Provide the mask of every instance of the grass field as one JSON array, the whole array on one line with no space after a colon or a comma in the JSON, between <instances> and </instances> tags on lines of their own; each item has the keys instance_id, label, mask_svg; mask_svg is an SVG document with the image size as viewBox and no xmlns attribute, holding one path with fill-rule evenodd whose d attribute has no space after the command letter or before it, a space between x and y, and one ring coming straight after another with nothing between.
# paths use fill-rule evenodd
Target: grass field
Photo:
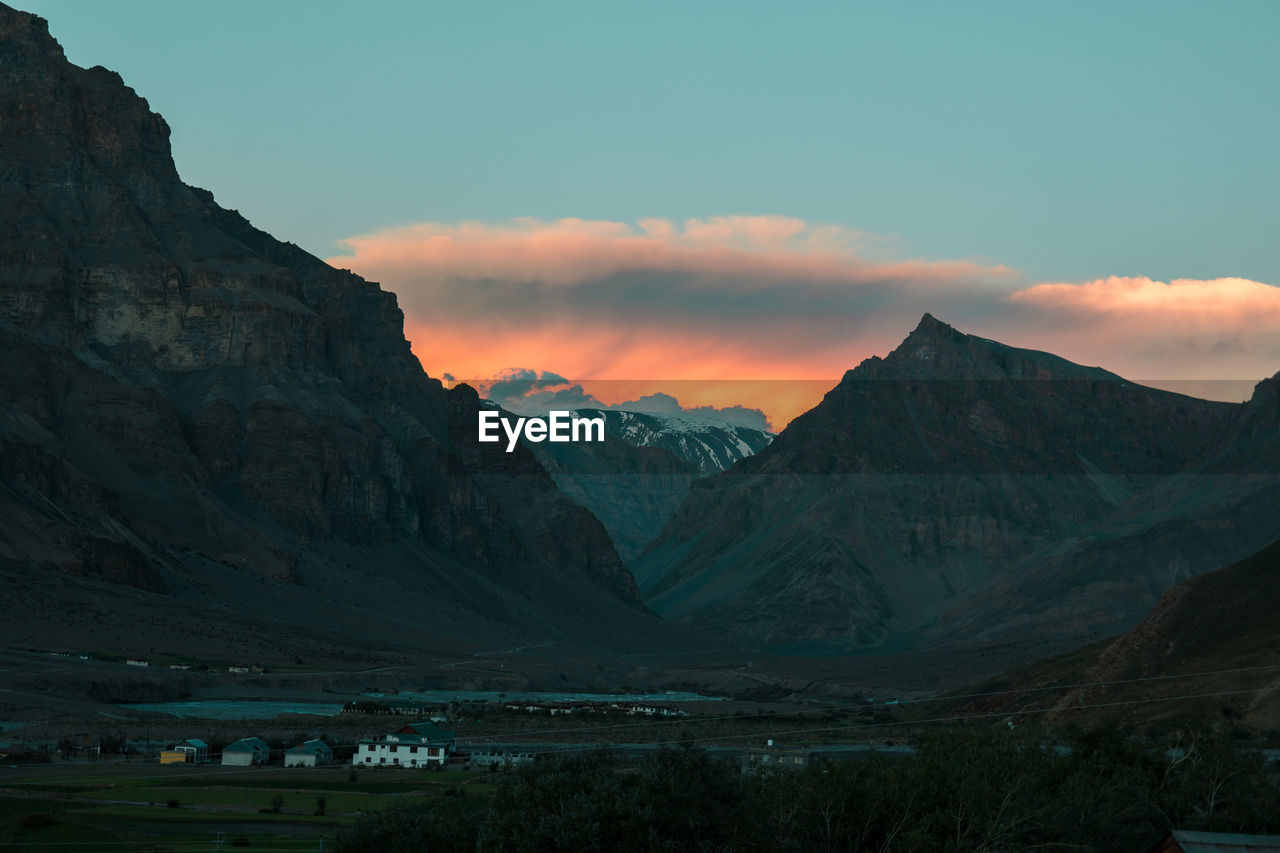
<instances>
[{"instance_id":1,"label":"grass field","mask_svg":"<svg viewBox=\"0 0 1280 853\"><path fill-rule=\"evenodd\" d=\"M320 850L343 825L397 801L463 796L485 797L495 789L495 777L477 772L391 769L361 770L353 782L350 767L293 769L269 768L169 767L97 764L85 766L79 774L33 768L0 776L0 851L140 850L159 851L217 850L220 837L222 849L283 850Z\"/></svg>"}]
</instances>

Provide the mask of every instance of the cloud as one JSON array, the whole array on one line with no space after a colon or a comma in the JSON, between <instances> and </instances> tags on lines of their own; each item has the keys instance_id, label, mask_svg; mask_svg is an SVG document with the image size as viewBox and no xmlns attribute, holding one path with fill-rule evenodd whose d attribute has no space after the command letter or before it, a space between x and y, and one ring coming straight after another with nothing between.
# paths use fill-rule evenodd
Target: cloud
<instances>
[{"instance_id":1,"label":"cloud","mask_svg":"<svg viewBox=\"0 0 1280 853\"><path fill-rule=\"evenodd\" d=\"M1013 317L1067 357L1089 353L1091 364L1104 360L1108 368L1134 378L1236 379L1269 375L1280 368L1280 287L1242 278L1152 280L1146 277L1111 277L1086 282L1038 284L1009 294L1007 301L1023 311Z\"/></svg>"},{"instance_id":2,"label":"cloud","mask_svg":"<svg viewBox=\"0 0 1280 853\"><path fill-rule=\"evenodd\" d=\"M920 314L958 294L1011 278L1009 269L969 261L875 260L883 243L853 229L778 216L720 216L676 222L649 218L633 224L575 219L548 221L520 219L504 223L418 224L344 240L351 255L329 259L397 292L415 352L433 375L491 376L502 366L536 361L566 376L598 378L831 378L865 356L868 337L876 346L891 345L901 329L912 327Z\"/></svg>"},{"instance_id":3,"label":"cloud","mask_svg":"<svg viewBox=\"0 0 1280 853\"><path fill-rule=\"evenodd\" d=\"M471 384L485 397L518 414L544 414L553 409L608 409L661 414L684 415L730 423L768 431L773 431L768 418L760 409L737 405L719 407L708 405L683 406L674 395L660 391L628 397L627 391L635 387L633 383L594 382L591 391L554 373L529 369L510 368L487 380L472 380Z\"/></svg>"},{"instance_id":4,"label":"cloud","mask_svg":"<svg viewBox=\"0 0 1280 853\"><path fill-rule=\"evenodd\" d=\"M781 216L729 216L676 221L653 218L630 223L576 219L416 224L344 240L350 254L329 259L397 292L414 351L432 376L493 377L506 365L535 363L556 373L533 373L535 382L574 376L574 381L541 389L569 404L579 393L610 405L632 403L662 391L678 398L681 408L761 409L777 429L814 404L851 365L893 349L927 311L964 331L1017 346L1052 351L1076 362L1103 366L1135 380L1259 378L1280 369L1280 288L1240 278L1158 281L1137 276L1071 283L1032 283L1004 265L967 260L926 261L898 258L891 241L851 228Z\"/></svg>"},{"instance_id":5,"label":"cloud","mask_svg":"<svg viewBox=\"0 0 1280 853\"><path fill-rule=\"evenodd\" d=\"M681 224L661 219L643 219L634 224L571 218L549 221L521 218L498 224L475 222L452 224L430 222L389 229L340 241L350 254L329 259L331 264L376 272L386 280L399 277L512 282L542 288L584 284L634 272L673 273L695 276L832 283L938 281L993 272L988 268L968 261L909 261L870 263L856 251L878 242L861 231L834 225L814 225L789 217L736 215L687 220Z\"/></svg>"}]
</instances>

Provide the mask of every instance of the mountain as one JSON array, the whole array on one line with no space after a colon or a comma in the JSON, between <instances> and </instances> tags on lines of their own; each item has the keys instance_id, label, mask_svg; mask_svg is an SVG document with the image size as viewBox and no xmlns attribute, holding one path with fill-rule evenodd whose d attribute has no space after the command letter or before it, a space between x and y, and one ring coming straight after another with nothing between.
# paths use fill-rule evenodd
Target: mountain
<instances>
[{"instance_id":1,"label":"mountain","mask_svg":"<svg viewBox=\"0 0 1280 853\"><path fill-rule=\"evenodd\" d=\"M1012 570L948 604L937 619L943 634L970 642L998 641L1028 629L1050 634L1069 628L1081 629L1089 640L1129 628L1175 583L1248 556L1280 538L1280 517L1274 512L1274 498L1280 491L1280 384L1279 375L1258 384L1250 401L1232 408L1223 429L1211 437L1206 449L1174 475L1156 478L1084 535L1015 565Z\"/></svg>"},{"instance_id":2,"label":"mountain","mask_svg":"<svg viewBox=\"0 0 1280 853\"><path fill-rule=\"evenodd\" d=\"M1032 710L1053 720L1080 718L1081 714L1134 724L1169 718L1227 716L1257 731L1273 731L1280 723L1280 672L1273 653L1280 645L1280 621L1274 617L1280 606L1280 540L1231 565L1184 582L1167 591L1137 626L1108 642L1059 658L1040 662L962 691L968 695L983 694L985 698L973 703L957 702L944 713L1018 713ZM1085 712L1066 709L1100 705ZM1054 685L1081 685L1056 690Z\"/></svg>"},{"instance_id":3,"label":"mountain","mask_svg":"<svg viewBox=\"0 0 1280 853\"><path fill-rule=\"evenodd\" d=\"M765 431L720 420L691 416L619 410L581 409L576 412L581 417L604 417L607 433L636 447L655 447L669 451L678 458L695 466L700 474L705 476L723 471L735 463L757 453L769 444L774 435Z\"/></svg>"},{"instance_id":4,"label":"mountain","mask_svg":"<svg viewBox=\"0 0 1280 853\"><path fill-rule=\"evenodd\" d=\"M1147 617L1137 626L1109 646L1086 675L1088 681L1113 681L1230 669L1266 668L1261 677L1274 686L1280 678L1273 652L1280 647L1280 621L1275 618L1280 609L1280 540L1239 562L1179 584L1163 596ZM1185 682L1177 687L1185 691ZM1072 698L1089 698L1083 694Z\"/></svg>"},{"instance_id":5,"label":"mountain","mask_svg":"<svg viewBox=\"0 0 1280 853\"><path fill-rule=\"evenodd\" d=\"M1264 497L1280 469L1241 449L1246 438L1265 451L1275 440L1275 423L1258 407L1208 402L1137 385L1098 368L972 336L928 316L887 358L870 358L848 373L818 406L793 421L767 448L718 475L695 482L684 504L633 568L647 604L664 617L777 650L825 654L871 649L901 650L941 644L1082 643L1132 626L1170 586L1280 538Z\"/></svg>"},{"instance_id":6,"label":"mountain","mask_svg":"<svg viewBox=\"0 0 1280 853\"><path fill-rule=\"evenodd\" d=\"M695 478L722 470L765 447L773 437L765 431L711 419L615 410L579 409L573 415L585 418L605 418L606 441L599 443L537 443L528 445L550 472L558 487L601 520L624 561L630 564L659 532L679 507Z\"/></svg>"},{"instance_id":7,"label":"mountain","mask_svg":"<svg viewBox=\"0 0 1280 853\"><path fill-rule=\"evenodd\" d=\"M474 439L479 400L469 387L448 391L424 373L404 336L396 296L272 237L179 178L170 152L168 125L111 70L70 65L41 18L0 5L0 394L0 569L7 595L5 643L124 649L202 650L214 654L367 659L371 647L386 655L485 647L527 636L633 649L668 642L669 632L640 605L634 583L599 520L556 488L551 476L526 448L510 454Z\"/></svg>"}]
</instances>

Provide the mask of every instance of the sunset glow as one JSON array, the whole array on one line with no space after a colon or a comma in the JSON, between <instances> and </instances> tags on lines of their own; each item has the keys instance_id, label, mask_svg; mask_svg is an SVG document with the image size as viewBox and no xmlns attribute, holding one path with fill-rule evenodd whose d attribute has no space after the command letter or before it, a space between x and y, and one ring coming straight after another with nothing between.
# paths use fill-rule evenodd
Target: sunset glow
<instances>
[{"instance_id":1,"label":"sunset glow","mask_svg":"<svg viewBox=\"0 0 1280 853\"><path fill-rule=\"evenodd\" d=\"M627 223L578 220L413 225L346 240L352 254L329 259L395 291L406 314L406 334L428 374L480 383L512 367L546 370L596 388L602 403L619 403L659 391L677 395L682 405L740 405L763 410L776 430L813 405L849 370L867 357L892 351L926 310L966 331L1027 348L1051 350L1081 363L1103 366L1137 381L1254 380L1271 374L1280 362L1280 287L1240 278L1161 282L1143 277L1114 277L1081 283L1034 283L1003 265L966 260L926 261L890 257L884 241L853 229L777 216L717 216L677 223L653 218Z\"/></svg>"}]
</instances>

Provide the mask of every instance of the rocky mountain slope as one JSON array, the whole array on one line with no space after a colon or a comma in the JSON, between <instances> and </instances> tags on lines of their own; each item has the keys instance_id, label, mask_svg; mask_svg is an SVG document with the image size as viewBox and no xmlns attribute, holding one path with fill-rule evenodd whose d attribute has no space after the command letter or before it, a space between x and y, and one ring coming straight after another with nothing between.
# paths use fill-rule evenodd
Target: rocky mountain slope
<instances>
[{"instance_id":1,"label":"rocky mountain slope","mask_svg":"<svg viewBox=\"0 0 1280 853\"><path fill-rule=\"evenodd\" d=\"M400 645L491 643L517 633L633 646L667 634L639 603L634 583L597 518L564 495L527 449L510 454L475 442L476 395L467 388L448 392L424 373L410 350L394 295L266 234L176 175L166 123L111 70L70 65L40 18L0 5L0 451L0 569L10 598L4 639L35 644L58 634L78 644L139 642L158 647L188 646L240 631L282 654L305 645Z\"/></svg>"},{"instance_id":2,"label":"rocky mountain slope","mask_svg":"<svg viewBox=\"0 0 1280 853\"><path fill-rule=\"evenodd\" d=\"M551 473L558 487L601 520L625 563L636 559L680 506L695 478L719 472L768 445L773 436L765 431L704 418L615 410L579 409L573 414L585 418L604 417L607 441L600 443L537 443L528 445Z\"/></svg>"},{"instance_id":3,"label":"rocky mountain slope","mask_svg":"<svg viewBox=\"0 0 1280 853\"><path fill-rule=\"evenodd\" d=\"M633 569L649 606L671 619L731 633L757 645L814 653L918 647L921 643L1001 643L1047 637L1075 644L1131 626L1171 586L1280 537L1263 498L1280 468L1263 466L1231 436L1247 433L1260 445L1274 440L1275 424L1251 406L1212 403L1143 387L1098 369L964 334L928 315L895 351L852 369L816 408L796 419L769 447L722 474L695 483L686 502Z\"/></svg>"},{"instance_id":4,"label":"rocky mountain slope","mask_svg":"<svg viewBox=\"0 0 1280 853\"><path fill-rule=\"evenodd\" d=\"M1280 540L1236 563L1179 584L1167 592L1136 627L1110 642L1009 672L996 679L963 690L965 694L985 694L978 702L953 704L945 713L1032 714L1047 720L1110 720L1130 725L1170 719L1227 718L1255 731L1274 731L1280 721L1280 667L1274 657L1280 641L1280 548Z\"/></svg>"}]
</instances>

